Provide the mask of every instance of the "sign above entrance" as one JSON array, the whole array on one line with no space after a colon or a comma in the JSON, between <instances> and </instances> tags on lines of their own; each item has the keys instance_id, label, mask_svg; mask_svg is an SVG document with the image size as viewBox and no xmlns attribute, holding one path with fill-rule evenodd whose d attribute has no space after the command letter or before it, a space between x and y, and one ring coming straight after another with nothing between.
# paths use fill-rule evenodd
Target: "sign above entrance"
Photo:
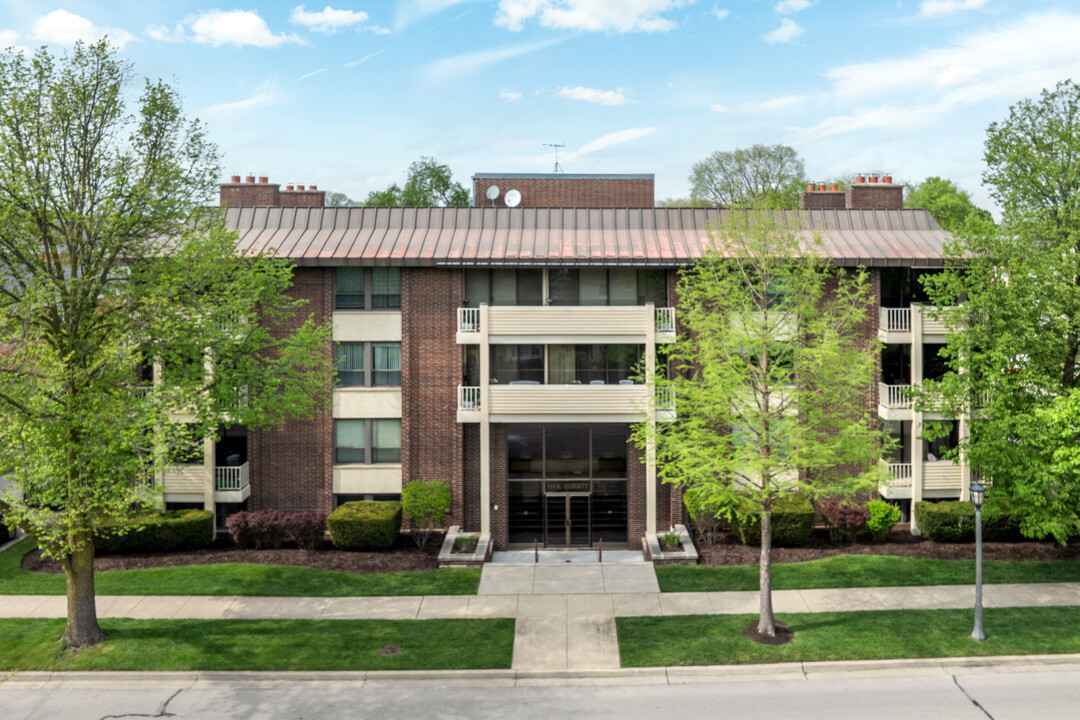
<instances>
[{"instance_id":1,"label":"sign above entrance","mask_svg":"<svg viewBox=\"0 0 1080 720\"><path fill-rule=\"evenodd\" d=\"M589 480L582 481L568 480L558 480L556 481L546 481L545 486L546 493L588 493L592 489Z\"/></svg>"}]
</instances>

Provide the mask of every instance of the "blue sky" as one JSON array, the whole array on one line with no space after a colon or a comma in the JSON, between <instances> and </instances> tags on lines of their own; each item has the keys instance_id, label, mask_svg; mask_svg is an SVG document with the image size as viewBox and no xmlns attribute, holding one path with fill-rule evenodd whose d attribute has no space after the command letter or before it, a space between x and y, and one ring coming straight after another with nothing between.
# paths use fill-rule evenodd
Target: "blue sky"
<instances>
[{"instance_id":1,"label":"blue sky","mask_svg":"<svg viewBox=\"0 0 1080 720\"><path fill-rule=\"evenodd\" d=\"M655 172L657 198L687 195L689 167L710 153L758 143L792 145L803 155L811 181L859 171L887 171L905 182L936 175L952 178L988 208L993 204L981 183L983 141L988 123L1004 118L1010 105L1066 78L1080 79L1080 3L1075 0L497 0L420 0L285 2L74 0L0 0L0 43L32 48L45 43L55 50L108 32L140 75L167 78L183 92L186 111L204 119L223 155L224 172L268 174L273 182L305 182L360 198L403 178L409 162L428 154L448 164L464 184L474 172L549 172L555 160L545 143L564 144L559 160L565 172Z\"/></svg>"}]
</instances>

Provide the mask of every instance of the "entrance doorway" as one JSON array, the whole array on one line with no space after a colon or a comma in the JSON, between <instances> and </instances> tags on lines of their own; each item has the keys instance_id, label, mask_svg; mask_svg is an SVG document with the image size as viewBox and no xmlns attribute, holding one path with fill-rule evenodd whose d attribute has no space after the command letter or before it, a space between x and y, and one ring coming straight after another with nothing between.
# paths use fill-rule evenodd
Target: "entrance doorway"
<instances>
[{"instance_id":1,"label":"entrance doorway","mask_svg":"<svg viewBox=\"0 0 1080 720\"><path fill-rule=\"evenodd\" d=\"M590 496L586 494L547 494L545 499L546 505L546 547L591 547L590 534Z\"/></svg>"}]
</instances>

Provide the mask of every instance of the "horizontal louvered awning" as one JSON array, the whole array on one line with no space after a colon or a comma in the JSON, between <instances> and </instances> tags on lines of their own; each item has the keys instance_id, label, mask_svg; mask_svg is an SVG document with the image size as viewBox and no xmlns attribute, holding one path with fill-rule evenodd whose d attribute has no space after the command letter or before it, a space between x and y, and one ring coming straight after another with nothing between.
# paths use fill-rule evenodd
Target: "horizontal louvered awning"
<instances>
[{"instance_id":1,"label":"horizontal louvered awning","mask_svg":"<svg viewBox=\"0 0 1080 720\"><path fill-rule=\"evenodd\" d=\"M226 210L226 225L239 233L238 248L245 253L272 251L301 265L397 265L401 266L472 265L590 265L675 266L694 262L711 243L710 233L722 233L726 223L745 211L696 208L447 208L425 207L391 208L309 208L243 207ZM810 211L779 211L779 221L809 241L815 233L820 234L826 255L837 264L873 266L941 266L943 244L949 237L925 210L814 210Z\"/></svg>"}]
</instances>

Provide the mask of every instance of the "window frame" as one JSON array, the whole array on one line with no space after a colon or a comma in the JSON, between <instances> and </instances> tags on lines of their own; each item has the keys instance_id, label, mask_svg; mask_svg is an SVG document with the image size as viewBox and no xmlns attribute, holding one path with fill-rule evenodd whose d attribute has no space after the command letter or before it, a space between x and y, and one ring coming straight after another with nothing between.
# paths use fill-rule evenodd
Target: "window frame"
<instances>
[{"instance_id":1,"label":"window frame","mask_svg":"<svg viewBox=\"0 0 1080 720\"><path fill-rule=\"evenodd\" d=\"M334 390L342 390L364 388L400 388L402 375L401 366L401 341L334 341L335 372L337 369L337 347L342 344L362 345L363 369L344 372L363 372L363 384L343 385L335 381ZM397 370L375 370L374 365L374 345L397 345L399 362ZM397 384L385 383L375 383L376 373L390 374L390 379L397 379Z\"/></svg>"},{"instance_id":2,"label":"window frame","mask_svg":"<svg viewBox=\"0 0 1080 720\"><path fill-rule=\"evenodd\" d=\"M344 312L401 311L401 268L397 266L380 266L380 269L398 271L398 291L397 295L374 292L374 267L339 266L334 272L334 297L333 306L334 312ZM353 307L341 306L338 301L338 270L345 268L362 270L363 280L362 307ZM396 305L392 301L380 300L377 307L376 298L396 298ZM360 293L348 293L348 295L356 296Z\"/></svg>"},{"instance_id":3,"label":"window frame","mask_svg":"<svg viewBox=\"0 0 1080 720\"><path fill-rule=\"evenodd\" d=\"M370 466L375 465L388 466L401 465L400 454L401 446L400 439L397 447L398 455L397 460L375 460L374 431L374 422L378 421L391 422L395 421L401 426L402 418L341 418L333 420L333 435L334 443L333 466ZM364 461L342 461L338 459L338 445L337 426L342 422L363 423ZM358 449L348 445L349 449ZM394 448L380 448L384 450Z\"/></svg>"}]
</instances>

